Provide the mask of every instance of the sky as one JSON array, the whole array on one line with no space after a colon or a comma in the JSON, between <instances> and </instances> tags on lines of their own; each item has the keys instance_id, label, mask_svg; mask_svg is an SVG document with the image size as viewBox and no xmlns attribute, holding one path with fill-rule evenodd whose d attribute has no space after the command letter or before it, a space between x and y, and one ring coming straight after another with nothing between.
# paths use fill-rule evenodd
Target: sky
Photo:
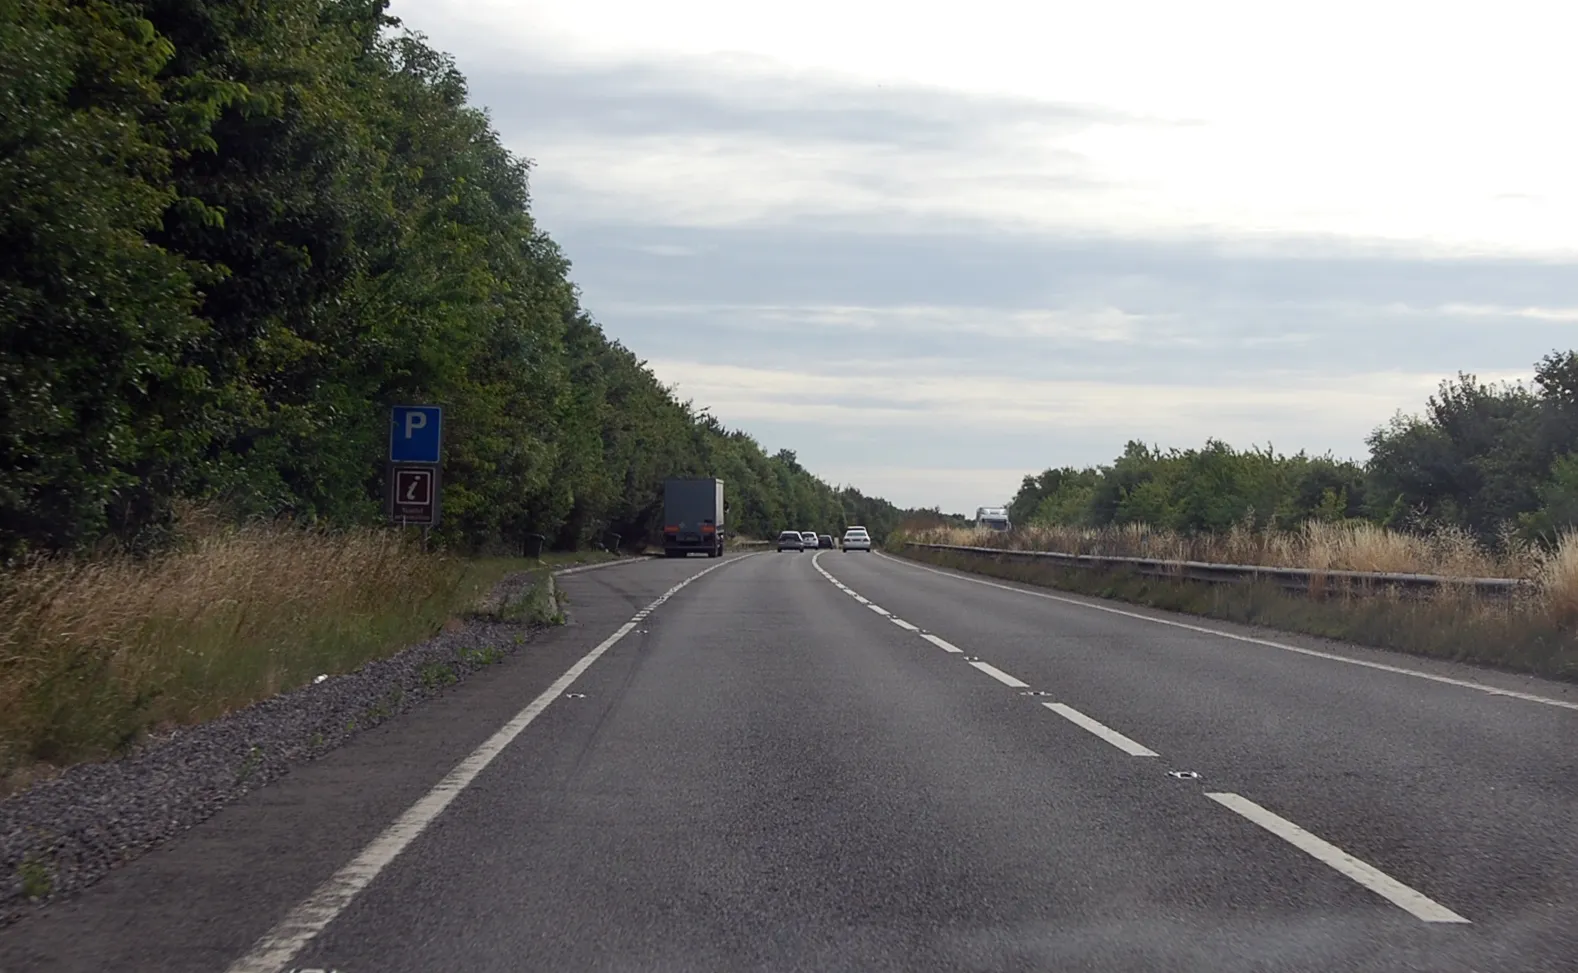
<instances>
[{"instance_id":1,"label":"sky","mask_svg":"<svg viewBox=\"0 0 1578 973\"><path fill-rule=\"evenodd\" d=\"M396 0L391 12L454 58L509 147L532 162L533 213L569 255L585 307L678 393L774 450L790 448L813 474L899 503L962 512L1007 502L1027 472L1110 462L1129 440L1187 448L1208 440L1363 459L1366 435L1399 411L1418 412L1441 380L1466 371L1488 381L1527 380L1542 354L1578 343L1578 147L1569 119L1569 50L1578 10L1558 3L1247 2L869 2L724 3L711 0Z\"/></svg>"}]
</instances>

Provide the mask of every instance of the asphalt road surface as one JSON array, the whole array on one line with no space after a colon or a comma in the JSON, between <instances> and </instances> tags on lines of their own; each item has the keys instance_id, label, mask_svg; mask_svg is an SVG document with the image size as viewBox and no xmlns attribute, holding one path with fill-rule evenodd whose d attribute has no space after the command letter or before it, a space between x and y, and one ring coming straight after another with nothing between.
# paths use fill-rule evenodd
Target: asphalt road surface
<instances>
[{"instance_id":1,"label":"asphalt road surface","mask_svg":"<svg viewBox=\"0 0 1578 973\"><path fill-rule=\"evenodd\" d=\"M943 572L878 555L824 551L625 564L565 577L573 621L514 658L258 792L79 895L0 931L0 970L423 973L506 971L982 970L1243 971L1578 971L1578 695L1572 687L1279 636Z\"/></svg>"}]
</instances>

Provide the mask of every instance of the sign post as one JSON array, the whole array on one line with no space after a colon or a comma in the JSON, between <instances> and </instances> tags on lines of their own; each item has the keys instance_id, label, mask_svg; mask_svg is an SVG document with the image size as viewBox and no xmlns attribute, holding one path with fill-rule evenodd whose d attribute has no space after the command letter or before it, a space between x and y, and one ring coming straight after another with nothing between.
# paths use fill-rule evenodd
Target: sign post
<instances>
[{"instance_id":1,"label":"sign post","mask_svg":"<svg viewBox=\"0 0 1578 973\"><path fill-rule=\"evenodd\" d=\"M437 406L396 406L391 409L388 475L388 515L398 524L430 528L438 525L441 514L441 487L440 464L442 441L442 408Z\"/></svg>"}]
</instances>

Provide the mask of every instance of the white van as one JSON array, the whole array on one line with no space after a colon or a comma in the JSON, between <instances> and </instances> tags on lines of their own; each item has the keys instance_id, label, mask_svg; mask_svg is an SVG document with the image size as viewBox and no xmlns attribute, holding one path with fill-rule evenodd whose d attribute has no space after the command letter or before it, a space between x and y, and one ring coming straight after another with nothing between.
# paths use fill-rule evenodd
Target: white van
<instances>
[{"instance_id":1,"label":"white van","mask_svg":"<svg viewBox=\"0 0 1578 973\"><path fill-rule=\"evenodd\" d=\"M982 527L996 531L1008 532L1011 528L1007 509L1003 507L981 507L977 510L975 519L978 527Z\"/></svg>"}]
</instances>

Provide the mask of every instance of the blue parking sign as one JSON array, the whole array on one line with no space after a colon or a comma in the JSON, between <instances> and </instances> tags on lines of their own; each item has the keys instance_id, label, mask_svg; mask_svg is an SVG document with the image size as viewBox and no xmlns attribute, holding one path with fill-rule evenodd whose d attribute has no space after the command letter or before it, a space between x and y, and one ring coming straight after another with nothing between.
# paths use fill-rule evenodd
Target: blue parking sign
<instances>
[{"instance_id":1,"label":"blue parking sign","mask_svg":"<svg viewBox=\"0 0 1578 973\"><path fill-rule=\"evenodd\" d=\"M442 408L438 406L394 406L391 411L390 445L389 458L392 463L440 463Z\"/></svg>"}]
</instances>

